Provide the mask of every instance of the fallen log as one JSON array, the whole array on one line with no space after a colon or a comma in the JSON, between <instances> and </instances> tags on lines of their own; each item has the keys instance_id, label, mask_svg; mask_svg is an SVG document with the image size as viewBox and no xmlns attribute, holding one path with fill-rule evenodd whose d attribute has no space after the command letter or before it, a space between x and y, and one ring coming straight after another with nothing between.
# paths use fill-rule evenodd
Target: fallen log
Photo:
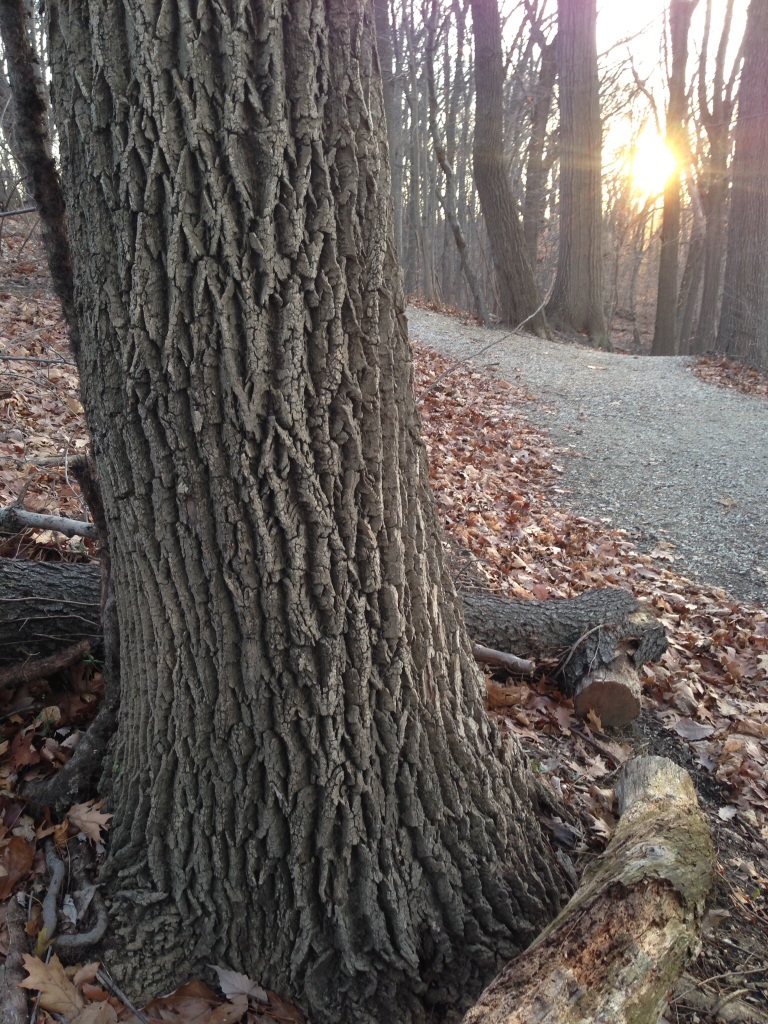
<instances>
[{"instance_id":1,"label":"fallen log","mask_svg":"<svg viewBox=\"0 0 768 1024\"><path fill-rule=\"evenodd\" d=\"M630 593L620 589L595 590L569 600L517 601L472 591L461 591L468 630L481 660L503 661L510 670L529 674L532 668L528 658L561 658L561 667L554 679L568 696L573 696L577 712L585 716L592 709L606 726L625 724L639 713L641 688L636 669L646 661L659 657L667 645L664 630L651 611L644 610ZM40 563L1 559L0 564L0 666L47 657L87 639L95 647L101 638L100 606L101 586L98 564Z\"/></svg>"},{"instance_id":2,"label":"fallen log","mask_svg":"<svg viewBox=\"0 0 768 1024\"><path fill-rule=\"evenodd\" d=\"M546 1020L556 1024L584 1024L588 1021L616 1024L656 1024L669 993L698 948L704 904L714 880L715 858L709 830L688 774L666 758L642 757L625 764L617 788L621 817L614 836L604 854L589 867L582 884L563 911L526 952L506 966L465 1017L462 1024L532 1024Z\"/></svg>"},{"instance_id":3,"label":"fallen log","mask_svg":"<svg viewBox=\"0 0 768 1024\"><path fill-rule=\"evenodd\" d=\"M585 717L592 710L605 726L620 726L637 717L640 711L641 684L637 671L643 664L659 659L667 647L665 630L652 611L644 607L628 592L618 588L607 588L587 592L574 598L543 601L512 600L474 591L461 591L467 628L474 642L496 650L512 652L518 657L555 658L561 661L553 680L567 696L573 697L577 713Z\"/></svg>"},{"instance_id":4,"label":"fallen log","mask_svg":"<svg viewBox=\"0 0 768 1024\"><path fill-rule=\"evenodd\" d=\"M8 665L53 655L63 648L71 647L85 640L96 646L101 640L102 630L100 618L101 576L98 564L53 563L0 559L0 665Z\"/></svg>"}]
</instances>

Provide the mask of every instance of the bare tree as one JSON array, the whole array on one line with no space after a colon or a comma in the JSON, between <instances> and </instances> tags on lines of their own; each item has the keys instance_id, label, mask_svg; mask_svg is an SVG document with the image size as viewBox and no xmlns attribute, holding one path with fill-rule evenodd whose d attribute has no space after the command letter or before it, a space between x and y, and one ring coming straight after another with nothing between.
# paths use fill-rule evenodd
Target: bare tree
<instances>
[{"instance_id":1,"label":"bare tree","mask_svg":"<svg viewBox=\"0 0 768 1024\"><path fill-rule=\"evenodd\" d=\"M476 120L473 151L475 179L492 252L500 299L502 319L514 325L528 319L528 329L543 337L549 337L549 332L541 298L527 253L522 229L509 178L509 169L504 150L503 115L503 81L504 75L500 19L497 0L472 0L473 28L475 43Z\"/></svg>"},{"instance_id":2,"label":"bare tree","mask_svg":"<svg viewBox=\"0 0 768 1024\"><path fill-rule=\"evenodd\" d=\"M442 139L438 123L438 106L434 67L434 56L437 45L437 27L439 10L437 0L431 0L430 8L425 12L425 21L427 32L425 71L427 78L429 109L429 127L436 158L445 177L445 190L438 189L438 197L453 235L460 260L461 269L471 294L475 313L484 325L488 323L488 316L482 291L469 260L467 242L456 209L454 190L454 172L448 157L446 146Z\"/></svg>"},{"instance_id":3,"label":"bare tree","mask_svg":"<svg viewBox=\"0 0 768 1024\"><path fill-rule=\"evenodd\" d=\"M688 159L689 149L686 133L688 105L686 90L686 70L688 55L688 42L691 19L699 0L670 0L669 17L669 32L671 52L671 66L669 74L669 95L666 124L666 144L677 158L678 164L667 180L665 188L658 280L656 316L652 349L652 355L674 355L677 350L677 311L680 235L680 194L682 166Z\"/></svg>"},{"instance_id":4,"label":"bare tree","mask_svg":"<svg viewBox=\"0 0 768 1024\"><path fill-rule=\"evenodd\" d=\"M744 61L738 93L738 110L732 171L732 191L722 309L716 347L720 352L755 366L768 368L768 260L766 256L766 239L768 235L768 6L764 0L752 0L748 11L744 50Z\"/></svg>"},{"instance_id":5,"label":"bare tree","mask_svg":"<svg viewBox=\"0 0 768 1024\"><path fill-rule=\"evenodd\" d=\"M743 53L740 49L729 77L725 80L725 63L732 22L734 0L727 1L722 29L715 57L710 103L708 99L707 63L711 28L712 0L707 0L704 34L699 63L698 82L699 115L708 140L709 152L703 164L701 176L703 190L702 199L706 223L703 247L703 277L701 303L697 325L692 347L695 352L709 351L715 348L720 307L726 240L726 209L729 179L728 162L732 147L732 122L735 104L735 85Z\"/></svg>"},{"instance_id":6,"label":"bare tree","mask_svg":"<svg viewBox=\"0 0 768 1024\"><path fill-rule=\"evenodd\" d=\"M88 6L48 1L51 59L74 270L74 307L82 329L76 348L107 526L120 638L122 686L119 720L103 782L115 813L104 878L113 906L112 937L121 947L121 975L154 992L205 963L225 963L299 999L316 1022L424 1021L428 1007L466 1002L505 960L527 946L560 904L564 884L536 822L533 782L517 744L503 741L483 709L483 688L445 569L411 383L413 372L392 239L384 114L369 7L337 0L204 6L205 20L147 0L91 0Z\"/></svg>"},{"instance_id":7,"label":"bare tree","mask_svg":"<svg viewBox=\"0 0 768 1024\"><path fill-rule=\"evenodd\" d=\"M596 42L596 0L558 0L557 64L558 68L560 116L560 225L557 272L547 311L549 320L561 328L587 334L594 346L610 348L604 315L602 203L602 129L600 116Z\"/></svg>"}]
</instances>

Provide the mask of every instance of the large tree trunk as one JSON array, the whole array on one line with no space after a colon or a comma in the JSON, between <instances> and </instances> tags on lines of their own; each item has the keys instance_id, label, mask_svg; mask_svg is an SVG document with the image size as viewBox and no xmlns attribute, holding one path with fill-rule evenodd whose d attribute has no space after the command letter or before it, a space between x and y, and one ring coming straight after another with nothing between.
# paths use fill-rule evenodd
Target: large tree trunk
<instances>
[{"instance_id":1,"label":"large tree trunk","mask_svg":"<svg viewBox=\"0 0 768 1024\"><path fill-rule=\"evenodd\" d=\"M538 289L526 248L521 224L510 181L503 140L503 62L500 18L497 0L472 0L473 30L475 42L475 73L476 119L473 150L474 176L490 243L500 298L502 319L513 326L526 320L528 330L542 337L550 336Z\"/></svg>"},{"instance_id":2,"label":"large tree trunk","mask_svg":"<svg viewBox=\"0 0 768 1024\"><path fill-rule=\"evenodd\" d=\"M732 167L732 187L723 301L716 348L722 353L758 367L768 368L768 259L766 255L766 238L768 234L768 5L762 0L752 0L748 13L745 40L744 64L739 89L739 104L734 157Z\"/></svg>"},{"instance_id":3,"label":"large tree trunk","mask_svg":"<svg viewBox=\"0 0 768 1024\"><path fill-rule=\"evenodd\" d=\"M604 312L603 266L602 165L602 126L600 114L596 40L596 0L558 0L557 60L559 84L560 123L560 225L557 272L546 314L553 325L588 335L591 343L601 348L610 348Z\"/></svg>"},{"instance_id":4,"label":"large tree trunk","mask_svg":"<svg viewBox=\"0 0 768 1024\"><path fill-rule=\"evenodd\" d=\"M412 364L391 240L382 104L368 8L343 0L297 0L183 8L139 0L48 3L54 89L82 334L83 397L103 491L121 636L122 704L106 784L115 824L104 876L115 920L113 936L125 944L121 977L152 992L204 962L226 964L298 999L316 1021L420 1020L429 1005L465 1002L504 959L525 947L559 906L563 888L536 823L531 785L518 746L503 743L483 712L481 684L444 569L412 389Z\"/></svg>"}]
</instances>

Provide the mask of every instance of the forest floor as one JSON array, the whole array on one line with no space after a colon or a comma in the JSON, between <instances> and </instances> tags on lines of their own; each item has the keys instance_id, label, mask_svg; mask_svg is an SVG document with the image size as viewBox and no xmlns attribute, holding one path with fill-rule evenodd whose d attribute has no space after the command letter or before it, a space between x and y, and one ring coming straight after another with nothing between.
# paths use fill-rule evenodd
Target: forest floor
<instances>
[{"instance_id":1,"label":"forest floor","mask_svg":"<svg viewBox=\"0 0 768 1024\"><path fill-rule=\"evenodd\" d=\"M744 577L723 560L727 590L680 574L682 546L651 508L639 526L628 519L628 467L612 489L624 499L614 507L592 506L601 518L576 514L571 465L579 476L602 471L610 494L610 464L595 461L618 431L623 399L609 365L621 358L552 342L547 347L551 375L500 377L502 344L481 357L484 365L461 364L422 347L417 349L417 378L438 511L446 528L446 553L459 583L515 597L568 597L597 586L623 586L653 605L668 630L671 646L661 662L645 670L644 712L634 725L609 736L597 721L579 722L542 665L532 685L496 671L487 675L489 709L524 745L534 768L563 796L579 824L549 821L552 838L582 867L606 846L615 825L614 778L621 763L640 752L669 756L691 772L718 849L718 879L700 953L665 1011L669 1023L707 1021L768 1023L768 613L730 585ZM67 471L67 459L89 447L75 372L36 244L15 224L0 239L0 508L20 499L28 510L86 518L85 506ZM71 809L61 822L31 816L17 792L22 782L57 770L92 717L100 686L98 667L89 662L0 694L0 959L20 941L4 925L13 892L25 892L30 915L22 941L42 954L40 904L49 888L42 843L51 836L69 857L86 844L99 849L108 831L108 816L92 801ZM299 1015L247 980L223 976L220 996L200 980L145 1009L148 1020L233 1023L246 999L248 1020L298 1021ZM50 964L31 960L30 987L45 990L36 1020L71 1020L84 1006L95 1024L140 1020L109 988L94 964L76 977L55 974ZM686 363L655 360L660 385L646 399L671 413L682 402L678 372L695 388L706 386L714 395L707 407L740 408L727 390L697 381L692 371L753 391L768 387L726 364ZM0 538L0 555L11 558L86 560L90 546L51 532L29 531ZM487 337L468 322L413 311L413 336L434 346L443 334L461 355L480 350ZM743 494L726 474L731 452L724 446L714 502L722 498L723 543L728 550L743 544L748 528L736 517ZM584 423L581 412L604 429L594 434L570 434L555 401L574 406L575 428ZM768 401L746 398L753 419L740 420L762 444L767 433L754 417L768 416ZM587 398L567 381L580 375L602 380L607 392ZM683 457L676 462L678 471L697 484L693 462ZM637 465L647 489L651 466ZM77 927L77 907L65 904ZM710 519L695 528L710 531Z\"/></svg>"}]
</instances>

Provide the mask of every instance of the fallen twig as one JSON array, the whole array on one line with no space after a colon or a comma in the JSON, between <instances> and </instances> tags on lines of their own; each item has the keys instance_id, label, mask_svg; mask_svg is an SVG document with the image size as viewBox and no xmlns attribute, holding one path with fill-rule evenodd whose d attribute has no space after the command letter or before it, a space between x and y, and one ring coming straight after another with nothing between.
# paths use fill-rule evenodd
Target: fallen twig
<instances>
[{"instance_id":1,"label":"fallen twig","mask_svg":"<svg viewBox=\"0 0 768 1024\"><path fill-rule=\"evenodd\" d=\"M98 540L98 532L94 523L87 523L67 518L30 512L13 505L0 511L0 528L12 533L31 528L56 531L70 537L77 536L92 540Z\"/></svg>"},{"instance_id":2,"label":"fallen twig","mask_svg":"<svg viewBox=\"0 0 768 1024\"><path fill-rule=\"evenodd\" d=\"M21 663L0 669L0 687L10 687L41 678L62 670L80 661L91 649L91 643L87 640L83 640L74 645L47 657L31 659Z\"/></svg>"},{"instance_id":3,"label":"fallen twig","mask_svg":"<svg viewBox=\"0 0 768 1024\"><path fill-rule=\"evenodd\" d=\"M476 661L483 664L499 665L519 674L532 675L535 671L535 666L533 662L516 656L507 652L498 651L478 644L473 644L473 655Z\"/></svg>"},{"instance_id":4,"label":"fallen twig","mask_svg":"<svg viewBox=\"0 0 768 1024\"><path fill-rule=\"evenodd\" d=\"M27 1024L29 1017L26 991L18 986L25 976L23 955L27 950L25 931L25 914L23 906L19 903L18 896L14 896L8 904L6 922L9 938L9 944L4 967L0 972L0 1004L2 1008L4 1024Z\"/></svg>"}]
</instances>

